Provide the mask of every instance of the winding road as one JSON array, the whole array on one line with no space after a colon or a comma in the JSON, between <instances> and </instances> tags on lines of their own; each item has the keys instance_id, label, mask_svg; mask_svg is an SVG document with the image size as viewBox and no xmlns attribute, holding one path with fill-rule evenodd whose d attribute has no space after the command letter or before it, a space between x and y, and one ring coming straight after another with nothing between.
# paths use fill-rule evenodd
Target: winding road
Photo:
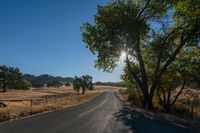
<instances>
[{"instance_id":1,"label":"winding road","mask_svg":"<svg viewBox=\"0 0 200 133\"><path fill-rule=\"evenodd\" d=\"M167 133L191 133L191 130L179 126L164 122L160 120L152 120L139 113L132 114L125 108L123 106L121 102L115 95L113 92L106 92L99 96L95 99L87 103L81 105L44 114L34 116L28 118L24 118L20 120L9 122L5 122L0 124L0 133L152 133L160 133L158 132Z\"/></svg>"}]
</instances>

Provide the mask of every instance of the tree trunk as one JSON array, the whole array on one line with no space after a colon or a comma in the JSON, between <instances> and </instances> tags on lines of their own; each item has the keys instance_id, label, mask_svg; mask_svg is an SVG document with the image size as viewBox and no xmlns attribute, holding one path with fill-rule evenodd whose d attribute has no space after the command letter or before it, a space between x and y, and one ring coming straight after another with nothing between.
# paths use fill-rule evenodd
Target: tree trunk
<instances>
[{"instance_id":1,"label":"tree trunk","mask_svg":"<svg viewBox=\"0 0 200 133\"><path fill-rule=\"evenodd\" d=\"M4 84L2 88L4 90L2 90L4 94L7 90L6 84L5 86Z\"/></svg>"},{"instance_id":2,"label":"tree trunk","mask_svg":"<svg viewBox=\"0 0 200 133\"><path fill-rule=\"evenodd\" d=\"M148 97L147 108L149 110L154 111L153 101L153 97L149 95Z\"/></svg>"},{"instance_id":3,"label":"tree trunk","mask_svg":"<svg viewBox=\"0 0 200 133\"><path fill-rule=\"evenodd\" d=\"M153 108L152 98L149 99L149 96L147 83L146 72L144 68L143 60L140 52L140 49L138 47L139 51L139 54L137 55L141 58L137 59L140 60L140 65L141 69L142 77L143 80L141 82L141 78L140 80L134 70L132 70L130 62L127 56L126 55L126 60L129 72L130 72L132 79L133 80L135 80L139 87L142 93L143 97L143 107L144 109L148 109L152 110Z\"/></svg>"},{"instance_id":4,"label":"tree trunk","mask_svg":"<svg viewBox=\"0 0 200 133\"><path fill-rule=\"evenodd\" d=\"M82 88L82 94L85 94L85 88Z\"/></svg>"},{"instance_id":5,"label":"tree trunk","mask_svg":"<svg viewBox=\"0 0 200 133\"><path fill-rule=\"evenodd\" d=\"M182 86L180 90L176 96L174 100L170 105L173 106L182 92L185 87L186 82L187 81L183 80Z\"/></svg>"},{"instance_id":6,"label":"tree trunk","mask_svg":"<svg viewBox=\"0 0 200 133\"><path fill-rule=\"evenodd\" d=\"M164 108L166 113L169 113L171 109L171 106L165 106L165 108Z\"/></svg>"},{"instance_id":7,"label":"tree trunk","mask_svg":"<svg viewBox=\"0 0 200 133\"><path fill-rule=\"evenodd\" d=\"M161 96L159 90L157 90L157 94L159 101L159 103L162 107L163 105L164 104Z\"/></svg>"},{"instance_id":8,"label":"tree trunk","mask_svg":"<svg viewBox=\"0 0 200 133\"><path fill-rule=\"evenodd\" d=\"M151 87L150 88L149 101L153 102L152 101L156 87L157 87L158 83L161 79L163 75L166 71L168 67L175 59L178 53L180 53L180 51L189 39L191 39L192 35L193 35L198 31L199 27L198 23L196 24L195 24L193 28L186 36L182 35L181 38L180 44L179 45L174 52L170 55L168 59L158 74L159 75L156 75L153 83Z\"/></svg>"}]
</instances>

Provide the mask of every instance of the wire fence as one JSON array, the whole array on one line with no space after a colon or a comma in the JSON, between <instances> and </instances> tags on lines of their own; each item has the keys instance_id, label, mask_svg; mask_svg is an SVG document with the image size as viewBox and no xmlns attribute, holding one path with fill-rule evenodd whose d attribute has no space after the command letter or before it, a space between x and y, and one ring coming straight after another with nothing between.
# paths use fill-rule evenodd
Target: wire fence
<instances>
[{"instance_id":1,"label":"wire fence","mask_svg":"<svg viewBox=\"0 0 200 133\"><path fill-rule=\"evenodd\" d=\"M6 105L6 107L13 104L19 104L28 106L32 107L37 106L42 106L40 105L46 106L54 104L54 105L62 103L70 104L73 103L73 102L78 100L81 96L82 95L78 95L75 93L65 93L67 94L62 94L52 95L44 96L36 98L22 99L19 100L11 99L8 100L0 99L0 103Z\"/></svg>"}]
</instances>

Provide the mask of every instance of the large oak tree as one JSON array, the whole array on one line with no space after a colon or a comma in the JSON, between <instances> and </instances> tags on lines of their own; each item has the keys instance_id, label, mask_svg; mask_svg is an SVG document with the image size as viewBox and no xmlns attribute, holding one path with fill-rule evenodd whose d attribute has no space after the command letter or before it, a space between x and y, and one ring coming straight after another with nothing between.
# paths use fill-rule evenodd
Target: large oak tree
<instances>
[{"instance_id":1,"label":"large oak tree","mask_svg":"<svg viewBox=\"0 0 200 133\"><path fill-rule=\"evenodd\" d=\"M32 85L31 84L31 83L24 79L23 80L22 74L18 68L9 67L4 65L2 66L0 66L0 91L5 92L8 90L6 89L18 89L25 90L30 89Z\"/></svg>"},{"instance_id":2,"label":"large oak tree","mask_svg":"<svg viewBox=\"0 0 200 133\"><path fill-rule=\"evenodd\" d=\"M156 88L170 65L175 61L178 54L187 47L198 44L200 35L200 21L199 17L200 11L200 1L186 0L185 1L179 0L143 0L135 3L133 0L118 0L114 2L111 2L104 6L99 6L97 13L94 17L94 24L85 23L81 28L83 39L87 46L93 54L97 54L96 67L105 71L111 71L116 67L122 51L125 51L127 55L126 59L127 67L133 81L136 82L143 95L143 106L153 110L153 105L152 101ZM153 64L151 67L153 74L149 74L148 71L149 64Z\"/></svg>"}]
</instances>

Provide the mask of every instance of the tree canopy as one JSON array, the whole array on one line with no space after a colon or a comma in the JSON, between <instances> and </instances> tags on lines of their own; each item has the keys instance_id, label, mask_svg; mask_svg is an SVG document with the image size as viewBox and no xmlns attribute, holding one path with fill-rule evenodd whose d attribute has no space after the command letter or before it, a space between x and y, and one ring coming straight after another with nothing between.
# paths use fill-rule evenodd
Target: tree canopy
<instances>
[{"instance_id":1,"label":"tree canopy","mask_svg":"<svg viewBox=\"0 0 200 133\"><path fill-rule=\"evenodd\" d=\"M200 2L189 0L184 1L180 0L175 1L171 0L162 1L156 0L145 0L137 2L130 0L116 0L118 1L111 2L106 5L98 7L97 13L94 17L94 24L86 23L81 27L83 40L93 54L97 54L96 67L105 71L110 72L116 67L122 51L126 51L126 60L128 72L130 73L129 79L132 83L135 82L142 93L143 97L144 106L149 109L153 109L153 105L152 100L156 89L169 68L177 59L181 53L186 53L193 48L199 53L200 31ZM198 56L197 61L199 64L199 54L194 55ZM182 61L177 63L182 64Z\"/></svg>"},{"instance_id":2,"label":"tree canopy","mask_svg":"<svg viewBox=\"0 0 200 133\"><path fill-rule=\"evenodd\" d=\"M23 80L22 74L18 68L9 67L4 65L5 66L0 66L0 90L4 92L6 92L8 88L9 89L19 89L26 90L31 88L31 83L24 79Z\"/></svg>"},{"instance_id":3,"label":"tree canopy","mask_svg":"<svg viewBox=\"0 0 200 133\"><path fill-rule=\"evenodd\" d=\"M75 76L73 82L73 87L78 93L82 87L82 94L84 94L86 89L91 90L93 90L93 87L92 76L86 75L84 75L80 77Z\"/></svg>"}]
</instances>

